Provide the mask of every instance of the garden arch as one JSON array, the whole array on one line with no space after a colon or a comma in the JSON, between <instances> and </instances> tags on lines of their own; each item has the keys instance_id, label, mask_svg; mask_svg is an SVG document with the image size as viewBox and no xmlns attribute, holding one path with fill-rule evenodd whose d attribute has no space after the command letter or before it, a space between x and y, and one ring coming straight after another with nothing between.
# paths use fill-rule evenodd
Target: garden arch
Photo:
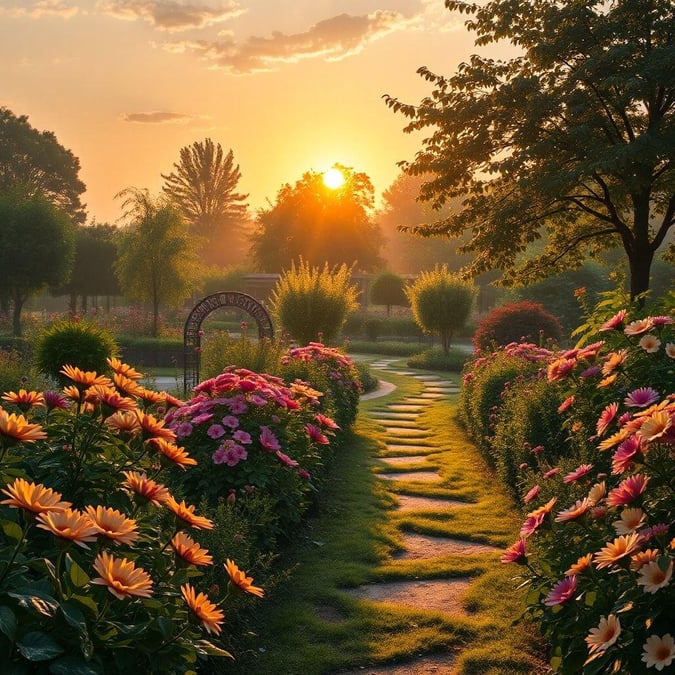
<instances>
[{"instance_id":1,"label":"garden arch","mask_svg":"<svg viewBox=\"0 0 675 675\"><path fill-rule=\"evenodd\" d=\"M267 338L273 339L274 331L271 319L265 308L252 296L239 292L227 291L212 294L205 297L197 303L191 311L185 323L184 332L184 392L186 396L199 382L199 374L201 355L201 326L203 321L209 314L217 309L225 307L235 307L247 312L257 323L259 339Z\"/></svg>"}]
</instances>

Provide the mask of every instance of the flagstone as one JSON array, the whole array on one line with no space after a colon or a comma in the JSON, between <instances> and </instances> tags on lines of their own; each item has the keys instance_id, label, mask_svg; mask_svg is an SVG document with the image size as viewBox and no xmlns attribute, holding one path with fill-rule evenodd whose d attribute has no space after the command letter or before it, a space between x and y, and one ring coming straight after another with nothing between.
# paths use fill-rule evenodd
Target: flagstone
<instances>
[{"instance_id":1,"label":"flagstone","mask_svg":"<svg viewBox=\"0 0 675 675\"><path fill-rule=\"evenodd\" d=\"M387 450L395 454L431 454L439 451L439 447L432 445L408 444L401 443L393 444L387 443L385 446Z\"/></svg>"},{"instance_id":2,"label":"flagstone","mask_svg":"<svg viewBox=\"0 0 675 675\"><path fill-rule=\"evenodd\" d=\"M396 553L393 557L397 559L423 559L453 554L460 555L475 555L495 553L504 553L502 549L483 543L444 537L437 537L415 533L403 533L403 545L406 550Z\"/></svg>"},{"instance_id":3,"label":"flagstone","mask_svg":"<svg viewBox=\"0 0 675 675\"><path fill-rule=\"evenodd\" d=\"M470 503L456 500L415 495L397 494L394 496L398 499L397 511L406 512L413 511L444 510L452 508L464 507L470 505Z\"/></svg>"},{"instance_id":4,"label":"flagstone","mask_svg":"<svg viewBox=\"0 0 675 675\"><path fill-rule=\"evenodd\" d=\"M397 466L409 464L413 464L417 462L424 462L428 459L426 455L408 455L404 456L389 456L391 457L381 456L376 459L382 462L393 466Z\"/></svg>"},{"instance_id":5,"label":"flagstone","mask_svg":"<svg viewBox=\"0 0 675 675\"><path fill-rule=\"evenodd\" d=\"M390 473L378 473L377 476L383 479L393 481L401 481L422 482L427 483L440 481L440 475L435 471L413 471Z\"/></svg>"}]
</instances>

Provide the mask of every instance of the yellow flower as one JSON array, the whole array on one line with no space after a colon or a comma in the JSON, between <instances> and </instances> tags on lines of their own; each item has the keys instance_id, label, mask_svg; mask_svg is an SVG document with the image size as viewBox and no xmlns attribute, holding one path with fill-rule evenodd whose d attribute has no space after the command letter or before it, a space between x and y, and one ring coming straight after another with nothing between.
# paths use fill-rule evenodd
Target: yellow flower
<instances>
[{"instance_id":1,"label":"yellow flower","mask_svg":"<svg viewBox=\"0 0 675 675\"><path fill-rule=\"evenodd\" d=\"M600 569L611 566L626 556L629 556L638 551L640 544L640 536L637 532L631 534L617 537L613 542L609 543L594 555L594 560L598 569Z\"/></svg>"},{"instance_id":2,"label":"yellow flower","mask_svg":"<svg viewBox=\"0 0 675 675\"><path fill-rule=\"evenodd\" d=\"M97 507L87 506L86 511L98 533L118 543L128 545L132 545L138 539L139 534L136 530L137 526L135 521L129 518L118 510L98 505Z\"/></svg>"},{"instance_id":3,"label":"yellow flower","mask_svg":"<svg viewBox=\"0 0 675 675\"><path fill-rule=\"evenodd\" d=\"M88 548L87 543L95 541L98 533L88 514L84 514L78 510L68 508L64 510L52 511L44 512L37 515L38 527L46 530L60 538L71 541L85 548Z\"/></svg>"},{"instance_id":4,"label":"yellow flower","mask_svg":"<svg viewBox=\"0 0 675 675\"><path fill-rule=\"evenodd\" d=\"M190 564L198 565L212 565L212 556L189 536L183 532L177 532L170 542L177 555Z\"/></svg>"},{"instance_id":5,"label":"yellow flower","mask_svg":"<svg viewBox=\"0 0 675 675\"><path fill-rule=\"evenodd\" d=\"M0 408L0 442L7 438L10 445L20 442L32 442L47 438L47 435L39 424L28 423L23 415L9 414L3 409Z\"/></svg>"},{"instance_id":6,"label":"yellow flower","mask_svg":"<svg viewBox=\"0 0 675 675\"><path fill-rule=\"evenodd\" d=\"M91 584L105 585L114 596L121 600L131 596L148 597L152 596L152 580L146 572L140 568L136 568L134 563L124 558L116 558L104 551L96 557L93 566L100 576L91 580Z\"/></svg>"},{"instance_id":7,"label":"yellow flower","mask_svg":"<svg viewBox=\"0 0 675 675\"><path fill-rule=\"evenodd\" d=\"M1 502L12 507L25 509L34 513L40 513L48 511L56 511L63 510L71 506L70 502L61 501L62 495L59 493L41 484L29 483L25 480L21 478L17 478L12 485L8 485L1 492L11 497Z\"/></svg>"},{"instance_id":8,"label":"yellow flower","mask_svg":"<svg viewBox=\"0 0 675 675\"><path fill-rule=\"evenodd\" d=\"M202 623L203 627L210 633L218 635L221 631L221 625L224 619L224 614L214 603L210 602L207 596L203 593L196 594L194 589L190 584L186 584L181 587L182 596L190 609Z\"/></svg>"},{"instance_id":9,"label":"yellow flower","mask_svg":"<svg viewBox=\"0 0 675 675\"><path fill-rule=\"evenodd\" d=\"M32 391L29 392L24 389L20 389L18 393L12 391L5 393L2 397L2 399L19 407L24 411L35 406L44 406L45 402L44 393Z\"/></svg>"},{"instance_id":10,"label":"yellow flower","mask_svg":"<svg viewBox=\"0 0 675 675\"><path fill-rule=\"evenodd\" d=\"M253 578L248 576L238 568L238 567L234 562L229 559L227 559L225 567L230 579L231 585L243 591L262 598L264 594L264 590L261 588L253 585Z\"/></svg>"}]
</instances>

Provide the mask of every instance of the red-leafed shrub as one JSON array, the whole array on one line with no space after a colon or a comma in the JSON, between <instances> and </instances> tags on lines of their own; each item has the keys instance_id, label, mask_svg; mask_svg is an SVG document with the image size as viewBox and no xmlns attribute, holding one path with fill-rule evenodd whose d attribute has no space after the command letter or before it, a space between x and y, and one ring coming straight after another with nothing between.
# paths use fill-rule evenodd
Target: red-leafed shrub
<instances>
[{"instance_id":1,"label":"red-leafed shrub","mask_svg":"<svg viewBox=\"0 0 675 675\"><path fill-rule=\"evenodd\" d=\"M525 340L540 342L542 338L546 340L560 341L562 334L562 328L558 319L543 309L542 305L528 301L522 301L501 306L491 311L478 325L473 338L474 347L478 350L489 350L495 347Z\"/></svg>"}]
</instances>

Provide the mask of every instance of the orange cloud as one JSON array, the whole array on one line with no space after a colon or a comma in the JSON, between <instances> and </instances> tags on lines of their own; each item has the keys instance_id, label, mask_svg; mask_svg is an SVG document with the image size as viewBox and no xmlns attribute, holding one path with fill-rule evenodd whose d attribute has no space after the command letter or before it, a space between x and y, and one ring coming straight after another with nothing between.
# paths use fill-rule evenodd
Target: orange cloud
<instances>
[{"instance_id":1,"label":"orange cloud","mask_svg":"<svg viewBox=\"0 0 675 675\"><path fill-rule=\"evenodd\" d=\"M16 18L24 17L33 18L40 18L44 16L58 16L64 18L70 18L78 13L79 9L71 3L60 0L40 0L31 3L26 7L22 6L4 7L0 7L0 16L5 15Z\"/></svg>"},{"instance_id":2,"label":"orange cloud","mask_svg":"<svg viewBox=\"0 0 675 675\"><path fill-rule=\"evenodd\" d=\"M178 123L186 123L193 119L193 116L181 113L171 112L154 111L150 112L124 113L119 117L122 121L134 123L153 124Z\"/></svg>"}]
</instances>

